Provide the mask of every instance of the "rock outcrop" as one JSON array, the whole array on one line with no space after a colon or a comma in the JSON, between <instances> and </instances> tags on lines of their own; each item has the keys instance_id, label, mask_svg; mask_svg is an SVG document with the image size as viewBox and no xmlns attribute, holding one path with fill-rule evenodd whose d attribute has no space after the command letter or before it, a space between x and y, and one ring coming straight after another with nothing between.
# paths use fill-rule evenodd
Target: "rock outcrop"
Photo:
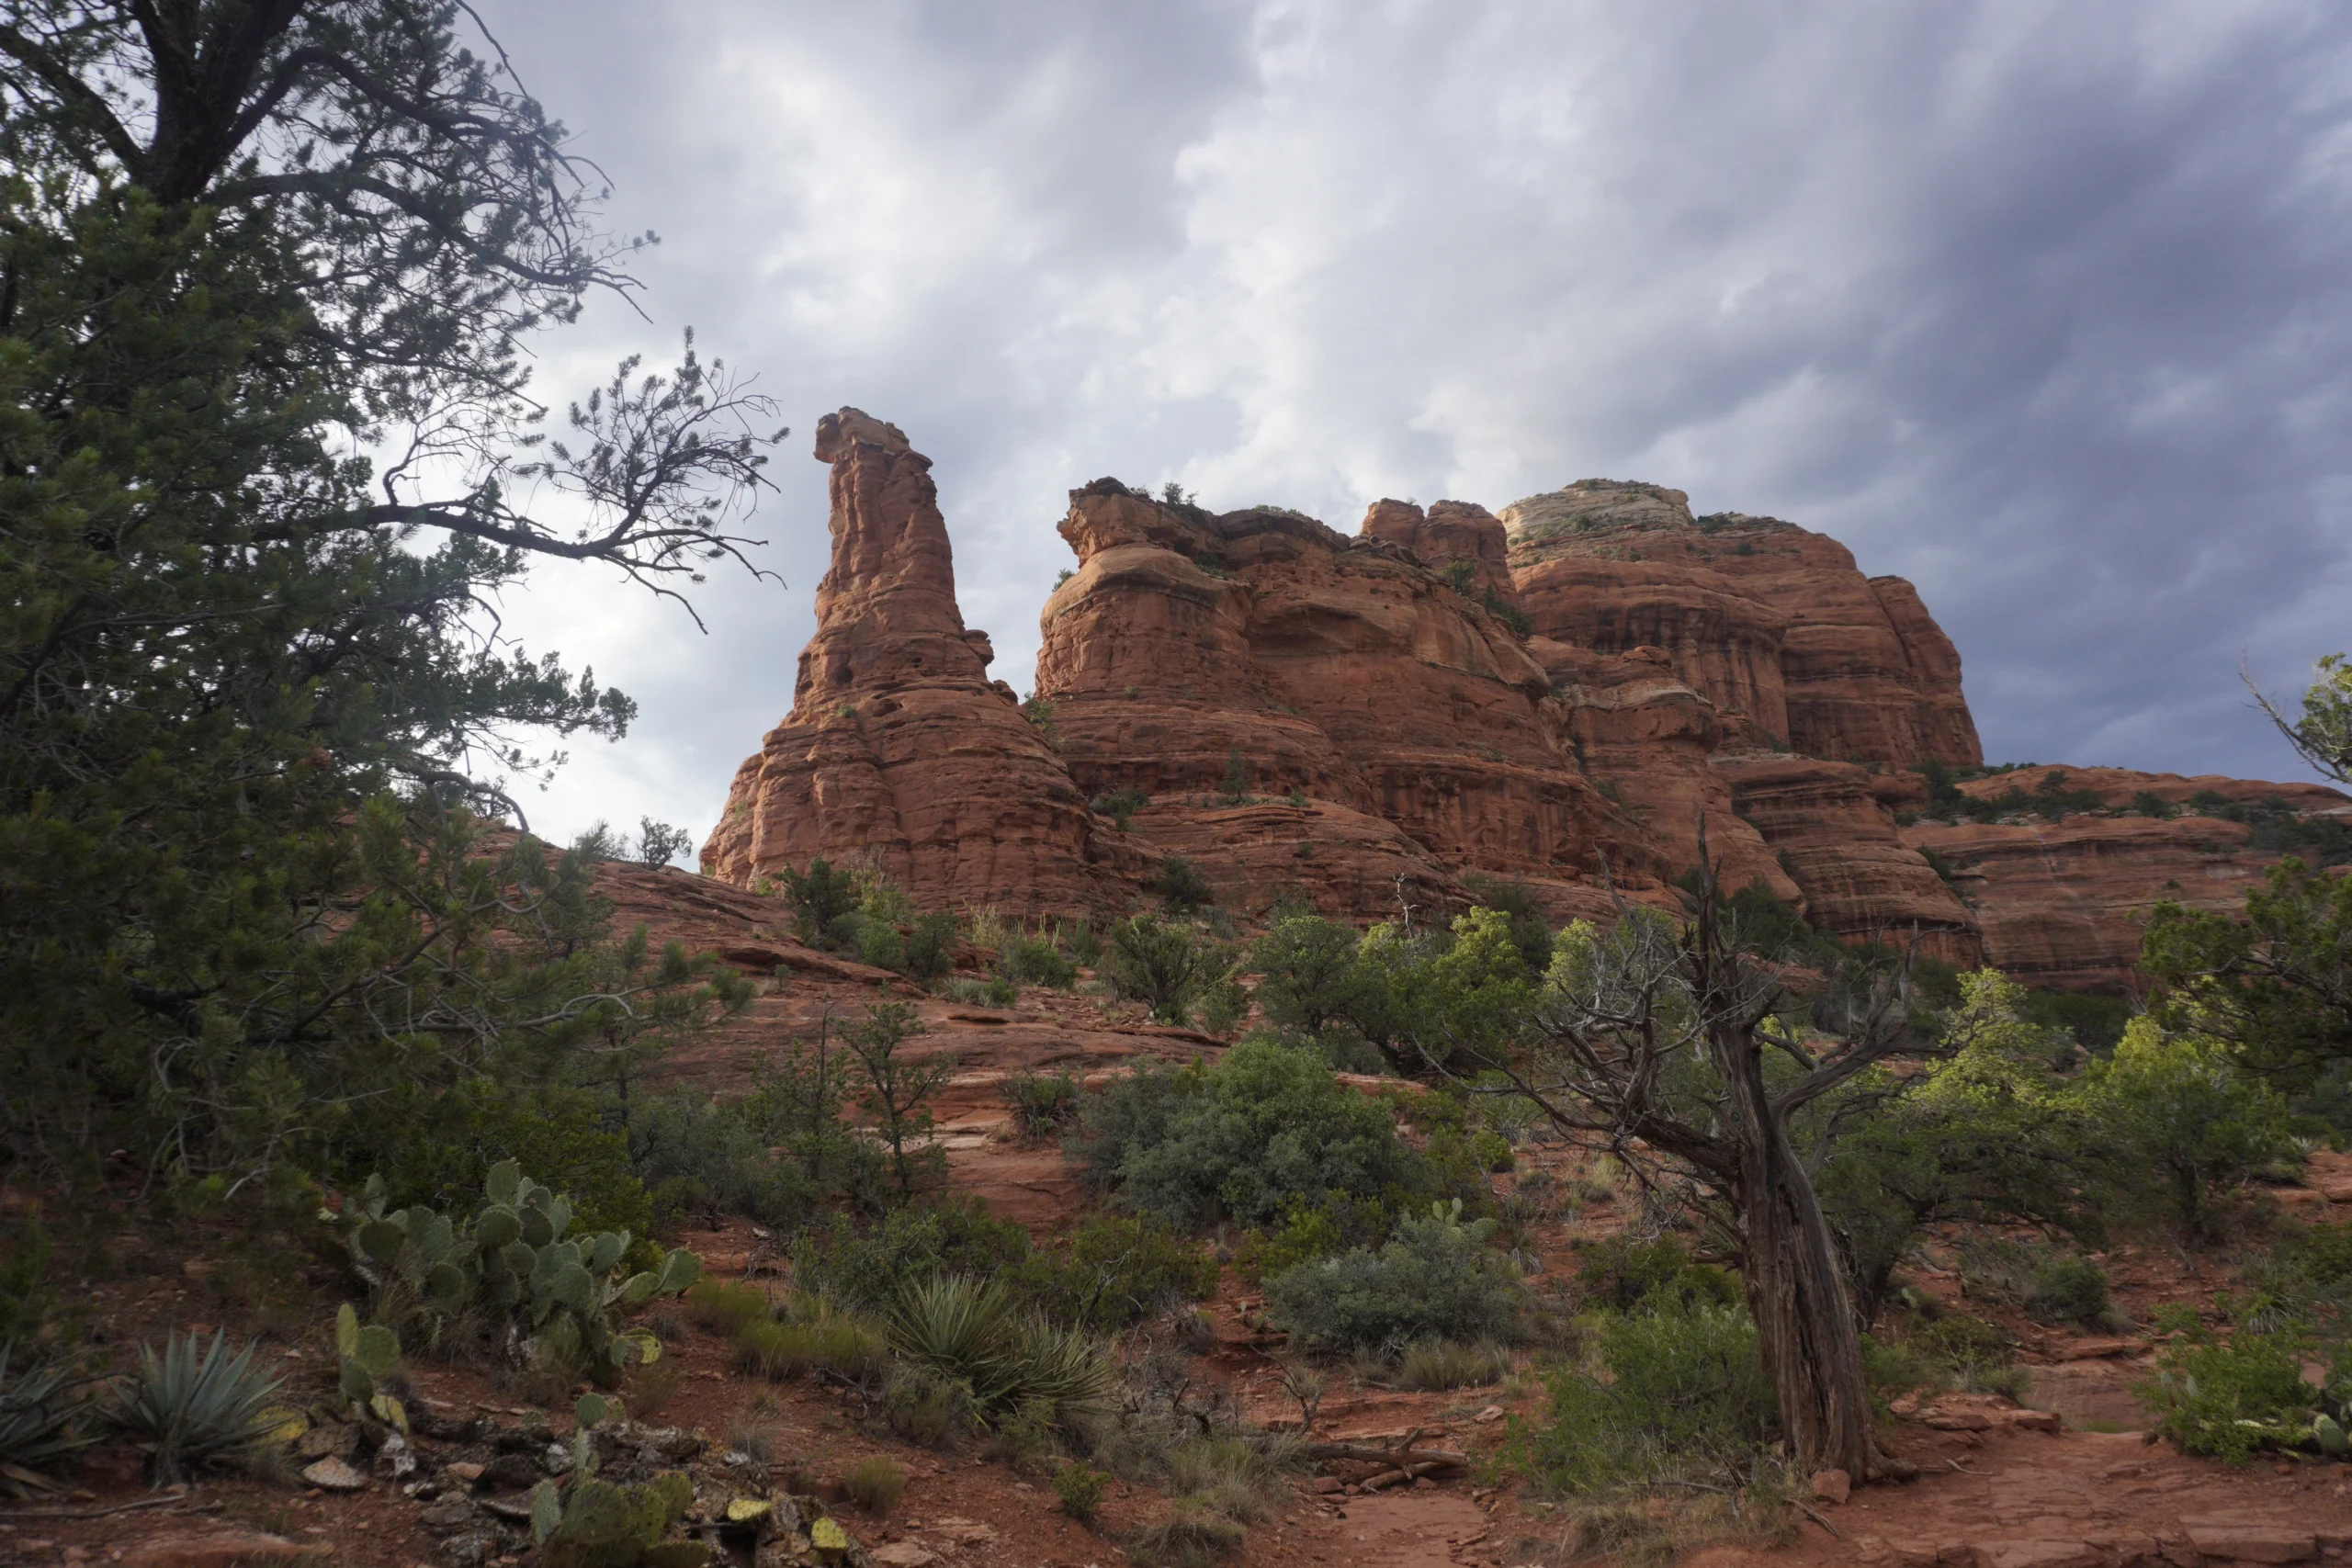
<instances>
[{"instance_id":1,"label":"rock outcrop","mask_svg":"<svg viewBox=\"0 0 2352 1568\"><path fill-rule=\"evenodd\" d=\"M1679 491L1592 479L1490 512L1466 502L1375 502L1352 537L1281 507L1217 514L1101 479L1072 492L1059 529L1078 561L1045 604L1033 704L988 678L989 638L963 623L929 464L895 428L847 408L820 423L816 456L831 466L832 555L789 716L740 771L704 868L741 886L821 855L888 872L925 908L995 905L1018 915L1121 912L1172 855L1193 862L1227 911L1250 920L1287 901L1353 919L1437 918L1478 897L1482 877L1521 884L1555 917L1606 914L1617 897L1663 903L1705 846L1731 887L1759 884L1840 938L1905 942L1954 963L1992 962L2037 985L2126 987L2146 909L2162 897L2227 909L2274 860L2229 802L2297 813L2352 812L2344 796L2323 787L2084 768L1984 771L1956 652L1908 581L1864 576L1842 545L1781 521L1727 513L1695 518ZM1955 808L1939 765L1986 807Z\"/></svg>"},{"instance_id":2,"label":"rock outcrop","mask_svg":"<svg viewBox=\"0 0 2352 1568\"><path fill-rule=\"evenodd\" d=\"M1521 606L1540 635L1599 652L1622 654L1645 646L1665 650L1679 674L1722 711L1743 739L1811 756L1863 762L1979 765L1982 750L1960 689L1960 659L1906 581L1862 576L1848 549L1834 540L1776 519L1725 513L1693 519L1682 491L1597 479L1518 502L1502 512Z\"/></svg>"},{"instance_id":3,"label":"rock outcrop","mask_svg":"<svg viewBox=\"0 0 2352 1568\"><path fill-rule=\"evenodd\" d=\"M707 874L742 886L819 857L877 865L927 908L993 903L1022 911L1084 910L1113 900L1092 817L1045 738L1023 715L1009 688L987 677L992 653L985 634L965 627L956 599L952 552L929 467L899 430L852 408L820 421L814 455L831 466L831 566L817 588L817 632L800 659L792 711L738 771L721 822L702 849Z\"/></svg>"},{"instance_id":4,"label":"rock outcrop","mask_svg":"<svg viewBox=\"0 0 2352 1568\"><path fill-rule=\"evenodd\" d=\"M2133 990L2142 925L2158 901L2229 913L2243 908L2245 892L2282 858L2279 851L2257 848L2248 826L2189 808L2172 816L2019 813L1994 822L1916 818L1899 830L1905 845L1931 853L1979 924L1986 961L2030 985L2123 993ZM2016 790L2030 800L2052 787L2072 796L2094 795L2110 808L2185 807L2191 799L2227 806L2277 803L2296 814L2341 818L2352 814L2352 801L2327 786L2096 768L2038 766L2003 771L1959 784L1962 795L1996 802Z\"/></svg>"},{"instance_id":5,"label":"rock outcrop","mask_svg":"<svg viewBox=\"0 0 2352 1568\"><path fill-rule=\"evenodd\" d=\"M1605 863L1639 886L1665 869L1633 821L1611 806L1575 762L1547 674L1505 619L1481 601L1476 568L1501 560L1500 523L1477 509L1441 503L1438 528L1400 504L1378 508L1354 540L1298 513L1263 508L1216 516L1102 480L1073 492L1061 529L1081 563L1044 606L1036 693L1051 704L1062 759L1082 791L1167 796L1299 796L1339 838L1370 845L1399 834L1390 858L1419 861L1433 889L1470 871L1565 886L1598 878ZM1362 867L1307 879L1299 889L1342 911L1363 916L1396 908L1395 866L1375 879ZM1461 582L1374 527L1385 515L1414 526L1396 530L1472 565ZM1211 869L1227 856L1215 841L1191 845Z\"/></svg>"}]
</instances>

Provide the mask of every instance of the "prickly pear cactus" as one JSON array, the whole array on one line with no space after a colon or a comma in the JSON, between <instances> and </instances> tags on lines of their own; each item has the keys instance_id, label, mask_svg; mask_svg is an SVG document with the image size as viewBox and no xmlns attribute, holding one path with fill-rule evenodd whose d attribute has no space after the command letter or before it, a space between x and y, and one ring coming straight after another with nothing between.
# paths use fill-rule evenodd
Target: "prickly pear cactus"
<instances>
[{"instance_id":1,"label":"prickly pear cactus","mask_svg":"<svg viewBox=\"0 0 2352 1568\"><path fill-rule=\"evenodd\" d=\"M601 1384L613 1385L629 1362L657 1359L659 1344L648 1331L620 1327L618 1316L659 1296L681 1293L699 1276L699 1258L684 1248L671 1250L658 1269L619 1276L631 1238L627 1231L567 1235L572 1215L571 1201L525 1176L514 1161L494 1166L486 1178L484 1200L462 1224L421 1205L387 1213L382 1179L373 1177L345 1223L353 1267L378 1292L407 1295L418 1302L413 1316L417 1337L431 1342L447 1321L473 1303L489 1308L506 1322L505 1347L511 1360L574 1364Z\"/></svg>"},{"instance_id":2,"label":"prickly pear cactus","mask_svg":"<svg viewBox=\"0 0 2352 1568\"><path fill-rule=\"evenodd\" d=\"M409 1428L404 1406L395 1395L379 1390L378 1384L396 1370L401 1356L398 1338L390 1329L379 1325L361 1325L353 1307L345 1303L337 1313L338 1388L350 1405L407 1434Z\"/></svg>"},{"instance_id":3,"label":"prickly pear cactus","mask_svg":"<svg viewBox=\"0 0 2352 1568\"><path fill-rule=\"evenodd\" d=\"M669 1472L642 1485L623 1485L583 1474L574 1480L568 1495L559 1499L552 1483L542 1483L533 1495L533 1531L548 1568L636 1568L693 1502L692 1484L684 1472Z\"/></svg>"}]
</instances>

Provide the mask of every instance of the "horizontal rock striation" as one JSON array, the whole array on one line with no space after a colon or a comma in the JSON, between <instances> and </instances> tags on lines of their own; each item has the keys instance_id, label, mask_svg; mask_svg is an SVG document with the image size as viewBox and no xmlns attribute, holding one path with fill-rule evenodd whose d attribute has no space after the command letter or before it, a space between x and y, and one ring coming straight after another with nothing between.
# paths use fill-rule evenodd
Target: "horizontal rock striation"
<instances>
[{"instance_id":1,"label":"horizontal rock striation","mask_svg":"<svg viewBox=\"0 0 2352 1568\"><path fill-rule=\"evenodd\" d=\"M1835 760L1902 764L1930 761L1968 767L1981 763L1981 747L1961 691L1959 657L1906 581L1865 577L1837 541L1775 519L1726 513L1693 519L1682 491L1595 479L1517 502L1502 512L1521 606L1540 635L1600 652L1623 654L1645 645L1664 650L1686 681L1721 709L1744 739Z\"/></svg>"}]
</instances>

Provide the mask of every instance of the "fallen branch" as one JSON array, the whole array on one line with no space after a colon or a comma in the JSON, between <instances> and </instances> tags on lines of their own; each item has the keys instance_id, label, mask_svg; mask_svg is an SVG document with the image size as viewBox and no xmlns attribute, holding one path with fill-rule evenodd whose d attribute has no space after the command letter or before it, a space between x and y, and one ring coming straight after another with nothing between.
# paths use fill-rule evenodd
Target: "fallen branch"
<instances>
[{"instance_id":1,"label":"fallen branch","mask_svg":"<svg viewBox=\"0 0 2352 1568\"><path fill-rule=\"evenodd\" d=\"M1413 1448L1423 1428L1416 1426L1393 1443L1340 1440L1311 1444L1306 1450L1309 1458L1316 1461L1342 1460L1386 1463L1392 1470L1403 1470L1418 1464L1440 1467L1468 1467L1468 1455L1454 1450Z\"/></svg>"},{"instance_id":2,"label":"fallen branch","mask_svg":"<svg viewBox=\"0 0 2352 1568\"><path fill-rule=\"evenodd\" d=\"M1361 1490L1368 1492L1406 1483L1410 1481L1457 1467L1448 1463L1433 1461L1411 1463L1402 1468L1380 1472L1359 1483Z\"/></svg>"},{"instance_id":3,"label":"fallen branch","mask_svg":"<svg viewBox=\"0 0 2352 1568\"><path fill-rule=\"evenodd\" d=\"M1842 1535L1829 1520L1817 1511L1801 1501L1795 1501L1793 1506L1826 1530L1834 1538L1842 1539Z\"/></svg>"}]
</instances>

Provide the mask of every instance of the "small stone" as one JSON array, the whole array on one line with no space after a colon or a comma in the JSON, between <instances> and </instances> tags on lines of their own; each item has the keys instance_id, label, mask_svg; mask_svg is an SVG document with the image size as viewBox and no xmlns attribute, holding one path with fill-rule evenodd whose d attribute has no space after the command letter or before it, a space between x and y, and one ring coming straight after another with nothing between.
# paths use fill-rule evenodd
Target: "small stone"
<instances>
[{"instance_id":1,"label":"small stone","mask_svg":"<svg viewBox=\"0 0 2352 1568\"><path fill-rule=\"evenodd\" d=\"M306 1466L300 1472L302 1480L309 1484L328 1492L349 1493L363 1489L368 1484L367 1476L344 1459L329 1456Z\"/></svg>"},{"instance_id":2,"label":"small stone","mask_svg":"<svg viewBox=\"0 0 2352 1568\"><path fill-rule=\"evenodd\" d=\"M1500 1419L1507 1414L1499 1404L1490 1404L1478 1412L1473 1418L1476 1423L1487 1423Z\"/></svg>"},{"instance_id":3,"label":"small stone","mask_svg":"<svg viewBox=\"0 0 2352 1568\"><path fill-rule=\"evenodd\" d=\"M471 1461L454 1461L444 1466L445 1473L461 1483L471 1485L480 1482L486 1469L482 1464Z\"/></svg>"},{"instance_id":4,"label":"small stone","mask_svg":"<svg viewBox=\"0 0 2352 1568\"><path fill-rule=\"evenodd\" d=\"M489 1560L497 1548L496 1537L490 1532L474 1532L451 1536L441 1541L435 1552L435 1559L447 1568L479 1568Z\"/></svg>"},{"instance_id":5,"label":"small stone","mask_svg":"<svg viewBox=\"0 0 2352 1568\"><path fill-rule=\"evenodd\" d=\"M396 1433L386 1438L377 1450L373 1463L377 1473L397 1483L413 1475L417 1468L417 1460L408 1441Z\"/></svg>"},{"instance_id":6,"label":"small stone","mask_svg":"<svg viewBox=\"0 0 2352 1568\"><path fill-rule=\"evenodd\" d=\"M1827 1469L1814 1473L1810 1480L1811 1492L1815 1499L1835 1505L1844 1505L1850 1495L1851 1481L1849 1473L1842 1469Z\"/></svg>"},{"instance_id":7,"label":"small stone","mask_svg":"<svg viewBox=\"0 0 2352 1568\"><path fill-rule=\"evenodd\" d=\"M423 1510L420 1516L421 1522L429 1529L445 1534L462 1529L476 1517L476 1510L470 1500L461 1495L454 1495L434 1503Z\"/></svg>"},{"instance_id":8,"label":"small stone","mask_svg":"<svg viewBox=\"0 0 2352 1568\"><path fill-rule=\"evenodd\" d=\"M1312 1481L1310 1488L1315 1494L1326 1495L1341 1492L1343 1484L1338 1477L1325 1475L1317 1477Z\"/></svg>"},{"instance_id":9,"label":"small stone","mask_svg":"<svg viewBox=\"0 0 2352 1568\"><path fill-rule=\"evenodd\" d=\"M937 1554L912 1541L900 1540L891 1542L871 1550L867 1554L872 1562L886 1568L927 1568L940 1561Z\"/></svg>"}]
</instances>

